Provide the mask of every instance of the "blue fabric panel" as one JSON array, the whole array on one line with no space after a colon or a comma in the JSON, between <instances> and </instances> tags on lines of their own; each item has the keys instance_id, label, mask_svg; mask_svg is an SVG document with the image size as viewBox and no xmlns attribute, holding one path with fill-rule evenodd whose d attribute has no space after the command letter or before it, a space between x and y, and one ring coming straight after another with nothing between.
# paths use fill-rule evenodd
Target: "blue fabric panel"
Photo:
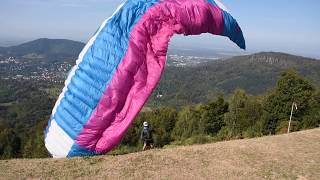
<instances>
[{"instance_id":1,"label":"blue fabric panel","mask_svg":"<svg viewBox=\"0 0 320 180\"><path fill-rule=\"evenodd\" d=\"M224 31L222 35L228 37L229 37L229 39L237 44L240 48L245 49L246 49L245 41L243 35L242 31L239 31L240 29L236 20L227 12L223 10L224 22ZM209 0L207 1L215 6L218 6L216 2L213 0Z\"/></svg>"},{"instance_id":2,"label":"blue fabric panel","mask_svg":"<svg viewBox=\"0 0 320 180\"><path fill-rule=\"evenodd\" d=\"M130 34L134 26L140 19L143 15L145 11L155 4L159 2L159 0L152 0L148 1L142 0L129 0L124 5L103 28L92 45L85 54L74 75L68 85L68 89L60 103L55 114L53 116L57 123L74 141L83 127L87 122L96 108L99 101L113 76L114 73L125 54L127 50ZM84 155L89 155L93 152L81 149L78 145L74 144L69 154L71 156L75 154L79 155L79 151L84 153ZM108 51L110 48L116 51Z\"/></svg>"},{"instance_id":3,"label":"blue fabric panel","mask_svg":"<svg viewBox=\"0 0 320 180\"><path fill-rule=\"evenodd\" d=\"M67 157L82 156L91 156L98 155L95 152L87 150L87 149L81 147L75 143L72 147L71 149L72 149L67 156Z\"/></svg>"},{"instance_id":4,"label":"blue fabric panel","mask_svg":"<svg viewBox=\"0 0 320 180\"><path fill-rule=\"evenodd\" d=\"M243 35L242 31L241 31L239 26L237 22L228 12L224 11L223 10L224 22L224 29L223 36L225 36L229 37L229 39L236 43L240 48L245 49L246 49L245 41Z\"/></svg>"}]
</instances>

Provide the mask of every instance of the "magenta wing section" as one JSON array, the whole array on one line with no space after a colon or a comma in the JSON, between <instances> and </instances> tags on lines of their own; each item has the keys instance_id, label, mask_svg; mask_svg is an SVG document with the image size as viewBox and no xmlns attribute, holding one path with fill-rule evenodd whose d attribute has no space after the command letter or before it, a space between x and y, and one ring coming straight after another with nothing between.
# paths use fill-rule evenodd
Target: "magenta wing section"
<instances>
[{"instance_id":1,"label":"magenta wing section","mask_svg":"<svg viewBox=\"0 0 320 180\"><path fill-rule=\"evenodd\" d=\"M245 48L243 35L240 28L234 19L230 19L229 14L222 9L212 1L202 0L164 0L158 2L147 10L133 28L130 34L128 46L126 53L118 67L92 115L81 131L76 139L76 143L81 147L100 154L108 152L120 142L136 116L139 112L157 85L160 79L165 66L169 40L174 34L195 35L203 33L210 33L216 35L232 35L235 40L242 43L237 43L241 48Z\"/></svg>"}]
</instances>

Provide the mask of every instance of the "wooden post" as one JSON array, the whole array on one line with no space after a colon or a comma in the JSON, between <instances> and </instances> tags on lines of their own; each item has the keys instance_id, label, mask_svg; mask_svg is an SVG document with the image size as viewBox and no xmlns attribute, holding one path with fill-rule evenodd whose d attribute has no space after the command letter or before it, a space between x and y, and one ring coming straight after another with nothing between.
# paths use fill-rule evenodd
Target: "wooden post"
<instances>
[{"instance_id":1,"label":"wooden post","mask_svg":"<svg viewBox=\"0 0 320 180\"><path fill-rule=\"evenodd\" d=\"M290 129L292 118L294 106L295 107L297 111L297 106L295 102L293 102L291 110L291 113L289 122L288 129L287 133L289 134L290 133Z\"/></svg>"}]
</instances>

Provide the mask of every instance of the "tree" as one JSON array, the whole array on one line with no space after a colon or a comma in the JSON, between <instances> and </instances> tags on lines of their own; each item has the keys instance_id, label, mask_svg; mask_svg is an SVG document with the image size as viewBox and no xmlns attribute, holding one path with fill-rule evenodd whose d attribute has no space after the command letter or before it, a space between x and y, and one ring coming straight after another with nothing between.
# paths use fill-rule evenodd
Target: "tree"
<instances>
[{"instance_id":1,"label":"tree","mask_svg":"<svg viewBox=\"0 0 320 180\"><path fill-rule=\"evenodd\" d=\"M199 109L200 117L200 125L199 129L203 134L212 135L212 136L217 134L224 125L224 123L223 118L225 113L228 112L228 105L224 100L223 96L221 94L216 101L209 103L205 105L201 105Z\"/></svg>"},{"instance_id":2,"label":"tree","mask_svg":"<svg viewBox=\"0 0 320 180\"><path fill-rule=\"evenodd\" d=\"M274 91L271 92L267 97L264 106L264 113L263 117L264 121L264 133L267 134L271 133L275 135L277 127L281 124L281 121L287 121L290 114L291 107L293 102L297 103L298 109L293 115L293 120L299 123L302 121L303 117L307 112L309 108L309 102L314 91L314 88L311 83L307 80L298 75L294 70L288 70L281 74L281 76Z\"/></svg>"},{"instance_id":3,"label":"tree","mask_svg":"<svg viewBox=\"0 0 320 180\"><path fill-rule=\"evenodd\" d=\"M194 109L195 108L190 107L186 106L188 107L184 107L178 114L177 121L175 124L175 126L172 133L172 136L174 140L182 140L191 137L191 136L199 134L199 121L200 117L199 112Z\"/></svg>"},{"instance_id":4,"label":"tree","mask_svg":"<svg viewBox=\"0 0 320 180\"><path fill-rule=\"evenodd\" d=\"M167 108L163 108L155 110L152 114L152 116L149 121L151 125L153 131L154 145L158 147L161 147L168 144L173 140L171 136L171 134L175 126L177 117L177 112L176 110L172 108L166 107Z\"/></svg>"},{"instance_id":5,"label":"tree","mask_svg":"<svg viewBox=\"0 0 320 180\"><path fill-rule=\"evenodd\" d=\"M320 126L320 90L319 90L313 94L312 97L309 102L309 108L307 111L306 116L303 117L303 120L301 124L301 128L305 129L309 128L313 128L318 127Z\"/></svg>"},{"instance_id":6,"label":"tree","mask_svg":"<svg viewBox=\"0 0 320 180\"><path fill-rule=\"evenodd\" d=\"M242 116L243 116L242 112L245 107L246 102L248 98L244 90L238 89L237 89L231 97L229 103L229 112L225 114L224 122L225 122L227 128L231 134L232 137L240 135L242 131L242 124L246 122L243 122L243 119L244 120Z\"/></svg>"},{"instance_id":7,"label":"tree","mask_svg":"<svg viewBox=\"0 0 320 180\"><path fill-rule=\"evenodd\" d=\"M47 124L47 120L43 120L45 121L40 121L35 128L32 129L30 133L31 134L28 138L23 148L23 152L22 153L24 158L42 158L49 157L49 154L47 150L46 149L44 142L44 130Z\"/></svg>"},{"instance_id":8,"label":"tree","mask_svg":"<svg viewBox=\"0 0 320 180\"><path fill-rule=\"evenodd\" d=\"M234 137L243 137L246 132L250 129L250 131L255 131L255 127L257 123L261 118L262 109L261 104L257 101L255 97L249 97L244 90L238 89L237 89L231 97L230 99L229 106L229 110L230 111L225 114L224 121L226 126L224 128L221 132L220 136L224 136L223 133L224 133L227 139Z\"/></svg>"},{"instance_id":9,"label":"tree","mask_svg":"<svg viewBox=\"0 0 320 180\"><path fill-rule=\"evenodd\" d=\"M20 149L21 141L20 139L14 131L13 129L9 128L5 129L0 132L0 159L3 159L16 158L20 156Z\"/></svg>"}]
</instances>

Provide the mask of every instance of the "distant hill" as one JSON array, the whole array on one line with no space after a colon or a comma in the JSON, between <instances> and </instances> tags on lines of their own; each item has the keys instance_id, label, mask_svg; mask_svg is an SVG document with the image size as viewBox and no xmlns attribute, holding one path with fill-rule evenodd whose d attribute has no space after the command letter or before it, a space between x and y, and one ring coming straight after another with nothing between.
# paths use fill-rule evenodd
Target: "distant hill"
<instances>
[{"instance_id":1,"label":"distant hill","mask_svg":"<svg viewBox=\"0 0 320 180\"><path fill-rule=\"evenodd\" d=\"M115 156L108 155L104 156L75 158L67 159L63 158L59 159L24 159L0 160L0 170L1 179L106 179L199 179L240 179L320 179L320 145L319 141L320 135L320 128L288 134L251 139L238 140L221 142L211 144L175 147L164 149L158 149L135 153Z\"/></svg>"},{"instance_id":2,"label":"distant hill","mask_svg":"<svg viewBox=\"0 0 320 180\"><path fill-rule=\"evenodd\" d=\"M176 67L170 66L166 68L160 83L151 99L152 103L158 103L165 102L171 104L183 104L204 102L213 97L220 92L227 94L229 94L237 88L245 89L249 93L255 95L263 93L275 86L279 76L282 72L288 69L294 69L300 73L303 76L310 80L316 85L320 85L320 61L314 59L296 56L282 53L268 52L256 53L258 54L234 57L230 59L212 61L198 66L188 67ZM155 98L157 93L163 94L163 96L160 100Z\"/></svg>"},{"instance_id":3,"label":"distant hill","mask_svg":"<svg viewBox=\"0 0 320 180\"><path fill-rule=\"evenodd\" d=\"M311 81L316 85L320 85L320 60L274 52L264 52L251 55L238 56L226 59L218 60L212 57L221 57L218 52L208 52L208 50L199 51L190 49L186 50L177 51L177 46L169 52L167 66L160 83L152 97L150 98L149 105L167 104L178 105L205 102L214 97L219 93L229 94L237 88L245 89L249 93L255 95L263 93L274 87L279 75L284 71L288 69L294 69ZM64 81L66 72L70 69L67 69L61 73L56 68L60 65L52 66L53 62L61 63L65 62L69 63L71 68L85 44L80 42L61 39L48 39L42 38L16 46L8 47L0 47L0 58L5 59L13 56L19 61L29 62L22 65L18 64L14 65L11 64L3 65L1 70L3 77L7 78L6 74L12 76L19 74L26 76L32 76L27 73L29 72L39 71L37 67L48 70L57 77L62 77L57 81ZM155 98L159 94L163 94L162 98ZM39 72L39 74L44 73L48 72Z\"/></svg>"},{"instance_id":4,"label":"distant hill","mask_svg":"<svg viewBox=\"0 0 320 180\"><path fill-rule=\"evenodd\" d=\"M20 45L8 47L0 47L0 54L2 54L2 56L10 56L17 57L20 59L42 59L46 60L59 59L70 58L74 59L75 56L76 58L84 46L86 44L79 42L70 40L60 39L52 39L42 38L36 40L25 43Z\"/></svg>"}]
</instances>

